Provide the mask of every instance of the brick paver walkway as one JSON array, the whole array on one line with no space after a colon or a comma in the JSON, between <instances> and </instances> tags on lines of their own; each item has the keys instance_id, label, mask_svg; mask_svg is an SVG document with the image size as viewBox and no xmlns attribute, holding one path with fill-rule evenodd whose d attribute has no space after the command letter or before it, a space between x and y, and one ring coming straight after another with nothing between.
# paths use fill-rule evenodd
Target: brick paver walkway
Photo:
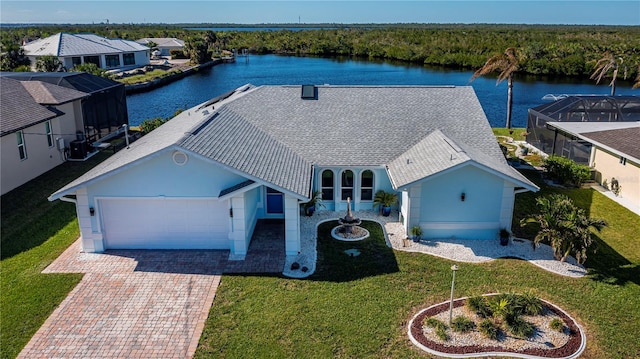
<instances>
[{"instance_id":1,"label":"brick paver walkway","mask_svg":"<svg viewBox=\"0 0 640 359\"><path fill-rule=\"evenodd\" d=\"M86 273L83 279L44 323L17 358L190 358L194 354L220 280L220 276L227 260L228 251L109 251L104 254L80 253L80 244L78 240L46 269L44 273L65 272L79 272Z\"/></svg>"}]
</instances>

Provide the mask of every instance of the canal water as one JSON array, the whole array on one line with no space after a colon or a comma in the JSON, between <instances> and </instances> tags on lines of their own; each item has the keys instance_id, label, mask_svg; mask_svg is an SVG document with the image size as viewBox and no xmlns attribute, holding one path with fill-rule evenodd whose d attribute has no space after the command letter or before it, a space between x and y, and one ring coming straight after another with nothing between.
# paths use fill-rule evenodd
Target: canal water
<instances>
[{"instance_id":1,"label":"canal water","mask_svg":"<svg viewBox=\"0 0 640 359\"><path fill-rule=\"evenodd\" d=\"M228 91L249 83L254 85L311 84L354 85L452 85L461 86L472 85L492 127L504 127L506 118L507 86L506 80L496 86L495 78L481 77L468 84L473 72L457 70L431 68L415 65L337 58L300 57L271 55L251 55L247 61L240 56L235 63L218 65L149 92L129 95L127 101L130 124L136 126L146 119L158 117L166 118L172 117L176 110L189 108ZM512 127L526 127L527 109L549 102L541 98L548 94L592 94L607 95L611 93L606 80L599 85L590 80L562 79L547 79L528 77L515 79L513 91L513 104ZM616 95L640 95L640 90L632 90L629 82L620 82L616 91Z\"/></svg>"}]
</instances>

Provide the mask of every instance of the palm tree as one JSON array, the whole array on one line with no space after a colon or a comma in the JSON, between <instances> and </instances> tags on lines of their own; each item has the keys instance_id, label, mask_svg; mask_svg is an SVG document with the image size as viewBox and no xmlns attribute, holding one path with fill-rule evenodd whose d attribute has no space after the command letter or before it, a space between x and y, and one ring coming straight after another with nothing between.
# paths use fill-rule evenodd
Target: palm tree
<instances>
[{"instance_id":1,"label":"palm tree","mask_svg":"<svg viewBox=\"0 0 640 359\"><path fill-rule=\"evenodd\" d=\"M207 45L210 49L214 46L217 41L217 37L214 31L208 31L203 35L203 39Z\"/></svg>"},{"instance_id":2,"label":"palm tree","mask_svg":"<svg viewBox=\"0 0 640 359\"><path fill-rule=\"evenodd\" d=\"M640 88L640 65L638 65L637 76L636 78L633 86L632 89Z\"/></svg>"},{"instance_id":3,"label":"palm tree","mask_svg":"<svg viewBox=\"0 0 640 359\"><path fill-rule=\"evenodd\" d=\"M518 54L515 48L507 48L504 53L496 55L488 59L482 67L474 73L469 82L473 82L477 77L486 75L495 71L501 71L497 79L496 86L506 79L508 80L508 94L507 113L506 126L509 130L511 127L511 119L513 96L512 92L513 84L513 73L518 70L518 66L520 59Z\"/></svg>"},{"instance_id":4,"label":"palm tree","mask_svg":"<svg viewBox=\"0 0 640 359\"><path fill-rule=\"evenodd\" d=\"M540 225L540 229L533 242L534 249L544 242L549 243L554 251L554 256L557 260L564 261L571 253L575 254L576 260L583 264L587 257L587 252L594 244L590 227L599 231L608 224L603 220L588 217L583 209L576 207L568 197L558 194L553 194L547 197L538 198L536 202L540 209L540 213L521 221L521 226L531 223L536 223Z\"/></svg>"},{"instance_id":5,"label":"palm tree","mask_svg":"<svg viewBox=\"0 0 640 359\"><path fill-rule=\"evenodd\" d=\"M624 77L626 80L627 74L627 68L621 56L617 58L610 52L606 52L603 57L596 62L593 74L591 75L590 79L595 79L597 84L601 81L600 80L608 74L610 70L613 70L612 76L612 80L610 84L611 88L611 96L615 95L616 86L616 82L619 70L622 68L624 72Z\"/></svg>"}]
</instances>

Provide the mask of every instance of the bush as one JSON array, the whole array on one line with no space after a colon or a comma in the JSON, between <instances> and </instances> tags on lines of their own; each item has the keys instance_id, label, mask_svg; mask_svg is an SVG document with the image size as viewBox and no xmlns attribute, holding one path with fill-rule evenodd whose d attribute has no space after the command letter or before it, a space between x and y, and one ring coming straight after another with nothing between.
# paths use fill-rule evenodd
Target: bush
<instances>
[{"instance_id":1,"label":"bush","mask_svg":"<svg viewBox=\"0 0 640 359\"><path fill-rule=\"evenodd\" d=\"M564 323L561 319L557 318L554 318L549 324L550 329L560 332L563 332L565 327Z\"/></svg>"},{"instance_id":2,"label":"bush","mask_svg":"<svg viewBox=\"0 0 640 359\"><path fill-rule=\"evenodd\" d=\"M564 157L552 155L548 157L544 160L543 165L548 175L551 179L555 180L564 185L570 185L581 186L585 181L589 180L591 175L590 168L585 165L576 164L573 160Z\"/></svg>"},{"instance_id":3,"label":"bush","mask_svg":"<svg viewBox=\"0 0 640 359\"><path fill-rule=\"evenodd\" d=\"M446 332L447 326L441 321L435 318L431 317L430 316L425 323L427 327L434 328L435 328L435 333L437 337L443 341L447 341L449 338Z\"/></svg>"},{"instance_id":4,"label":"bush","mask_svg":"<svg viewBox=\"0 0 640 359\"><path fill-rule=\"evenodd\" d=\"M531 316L538 315L542 314L544 306L541 300L531 293L526 293L518 296L517 302L522 314Z\"/></svg>"},{"instance_id":5,"label":"bush","mask_svg":"<svg viewBox=\"0 0 640 359\"><path fill-rule=\"evenodd\" d=\"M532 337L535 332L535 327L530 323L526 321L519 316L514 314L509 315L505 316L505 320L507 329L516 337L523 338L528 338Z\"/></svg>"},{"instance_id":6,"label":"bush","mask_svg":"<svg viewBox=\"0 0 640 359\"><path fill-rule=\"evenodd\" d=\"M463 316L458 316L451 322L452 330L455 332L460 332L462 333L467 332L472 330L476 327L475 323L471 320Z\"/></svg>"},{"instance_id":7,"label":"bush","mask_svg":"<svg viewBox=\"0 0 640 359\"><path fill-rule=\"evenodd\" d=\"M471 297L467 300L467 304L471 310L475 312L479 316L482 318L488 318L492 317L493 313L488 305L485 296L474 296L476 297Z\"/></svg>"},{"instance_id":8,"label":"bush","mask_svg":"<svg viewBox=\"0 0 640 359\"><path fill-rule=\"evenodd\" d=\"M157 117L157 118L145 120L140 125L140 129L143 134L147 134L150 132L163 124L168 121L159 117Z\"/></svg>"},{"instance_id":9,"label":"bush","mask_svg":"<svg viewBox=\"0 0 640 359\"><path fill-rule=\"evenodd\" d=\"M170 50L170 55L171 59L188 59L189 57L185 54L183 50Z\"/></svg>"},{"instance_id":10,"label":"bush","mask_svg":"<svg viewBox=\"0 0 640 359\"><path fill-rule=\"evenodd\" d=\"M479 326L479 330L485 337L493 340L497 340L498 338L499 333L499 329L490 319L486 319L481 322Z\"/></svg>"}]
</instances>

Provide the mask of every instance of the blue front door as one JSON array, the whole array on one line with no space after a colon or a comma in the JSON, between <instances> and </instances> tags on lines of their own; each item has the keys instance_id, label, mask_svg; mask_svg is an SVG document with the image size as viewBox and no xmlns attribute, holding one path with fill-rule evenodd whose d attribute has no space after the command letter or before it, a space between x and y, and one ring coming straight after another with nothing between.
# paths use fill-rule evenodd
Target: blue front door
<instances>
[{"instance_id":1,"label":"blue front door","mask_svg":"<svg viewBox=\"0 0 640 359\"><path fill-rule=\"evenodd\" d=\"M267 187L266 194L266 200L267 214L284 214L284 197L283 193L273 189Z\"/></svg>"}]
</instances>

